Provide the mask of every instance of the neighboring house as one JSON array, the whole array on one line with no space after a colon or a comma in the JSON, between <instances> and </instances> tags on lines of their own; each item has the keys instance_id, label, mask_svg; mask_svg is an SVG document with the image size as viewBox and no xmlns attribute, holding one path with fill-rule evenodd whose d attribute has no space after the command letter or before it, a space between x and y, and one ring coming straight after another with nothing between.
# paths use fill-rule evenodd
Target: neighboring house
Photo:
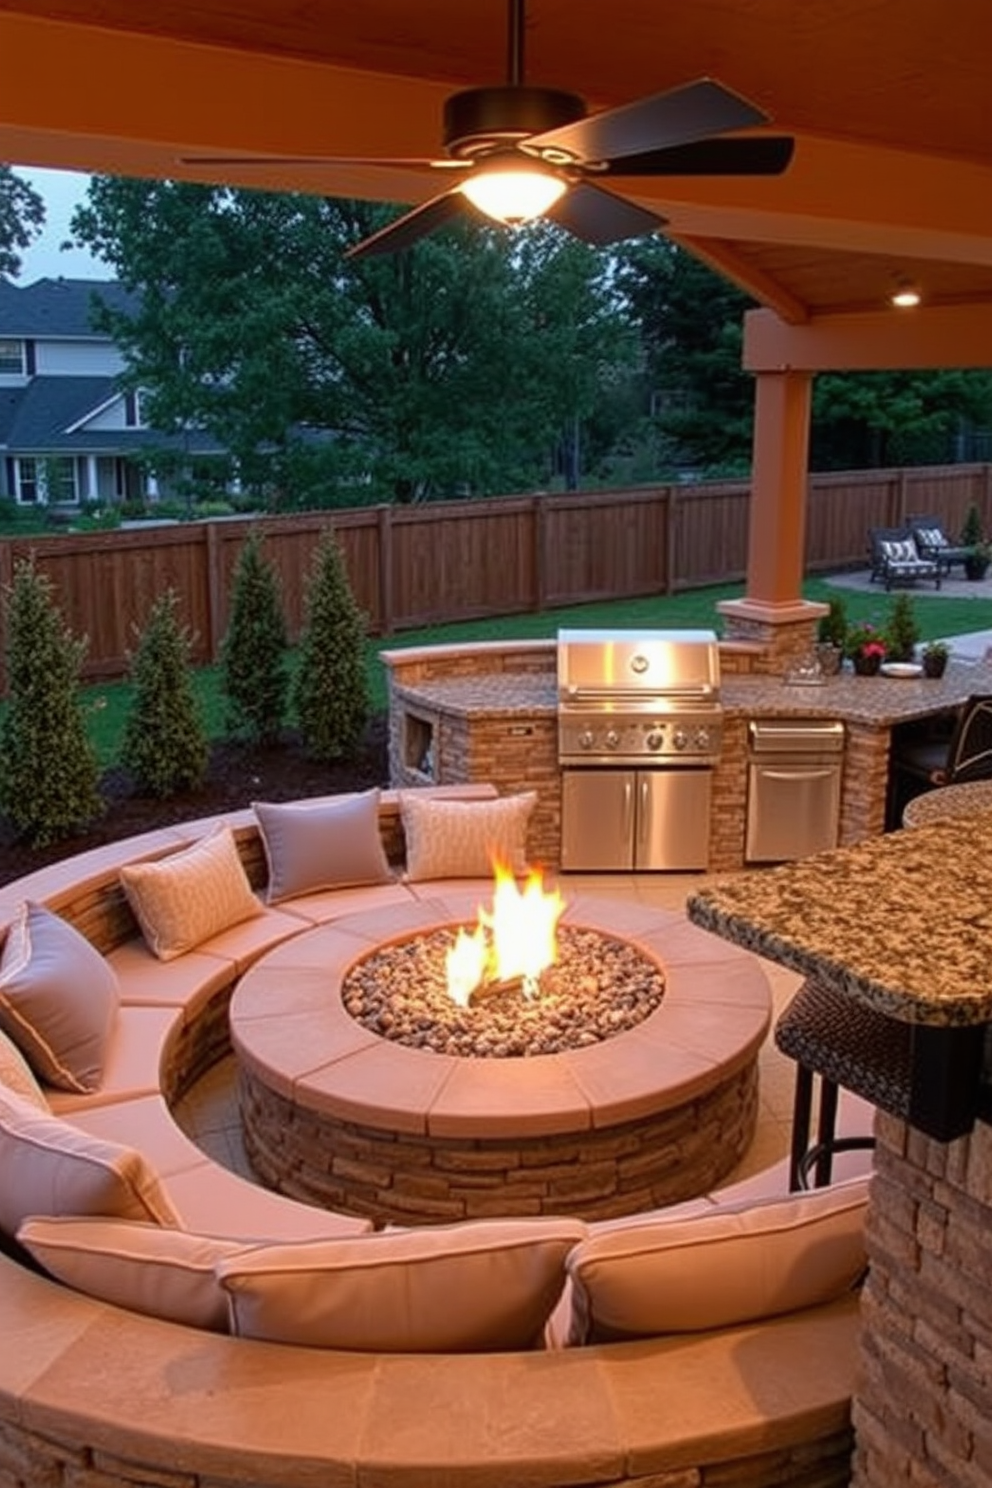
<instances>
[{"instance_id":1,"label":"neighboring house","mask_svg":"<svg viewBox=\"0 0 992 1488\"><path fill-rule=\"evenodd\" d=\"M111 338L93 327L93 302L98 296L114 308L127 309L134 299L118 282L46 278L22 287L0 278L0 495L24 505L139 502L169 493L154 473L154 454L172 450L192 457L224 453L202 430L192 430L180 436L163 434L143 424L141 393L125 390L120 381L126 363Z\"/></svg>"}]
</instances>

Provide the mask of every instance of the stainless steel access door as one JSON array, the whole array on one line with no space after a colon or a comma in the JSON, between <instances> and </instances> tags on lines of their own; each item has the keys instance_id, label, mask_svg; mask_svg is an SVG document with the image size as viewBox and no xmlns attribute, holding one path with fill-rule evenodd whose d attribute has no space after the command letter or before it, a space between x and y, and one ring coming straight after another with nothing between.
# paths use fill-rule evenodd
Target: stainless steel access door
<instances>
[{"instance_id":1,"label":"stainless steel access door","mask_svg":"<svg viewBox=\"0 0 992 1488\"><path fill-rule=\"evenodd\" d=\"M646 871L694 871L707 869L709 858L710 817L712 769L708 768L676 768L638 771L636 781L637 801L635 819L634 868Z\"/></svg>"},{"instance_id":2,"label":"stainless steel access door","mask_svg":"<svg viewBox=\"0 0 992 1488\"><path fill-rule=\"evenodd\" d=\"M593 768L563 770L561 864L562 871L689 871L703 869L708 865L711 769L683 768L649 770Z\"/></svg>"}]
</instances>

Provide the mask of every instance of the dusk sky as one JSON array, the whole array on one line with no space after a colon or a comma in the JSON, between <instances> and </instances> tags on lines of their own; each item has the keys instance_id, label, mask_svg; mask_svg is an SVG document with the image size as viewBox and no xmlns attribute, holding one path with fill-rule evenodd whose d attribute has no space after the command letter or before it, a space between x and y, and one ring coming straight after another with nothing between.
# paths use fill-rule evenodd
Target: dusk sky
<instances>
[{"instance_id":1,"label":"dusk sky","mask_svg":"<svg viewBox=\"0 0 992 1488\"><path fill-rule=\"evenodd\" d=\"M23 286L43 277L54 277L107 279L113 277L113 269L80 250L60 252L58 247L68 236L70 219L77 204L84 198L89 178L85 174L12 164L12 168L18 176L30 182L43 198L46 205L46 224L42 234L29 249L22 253L22 267L17 283Z\"/></svg>"}]
</instances>

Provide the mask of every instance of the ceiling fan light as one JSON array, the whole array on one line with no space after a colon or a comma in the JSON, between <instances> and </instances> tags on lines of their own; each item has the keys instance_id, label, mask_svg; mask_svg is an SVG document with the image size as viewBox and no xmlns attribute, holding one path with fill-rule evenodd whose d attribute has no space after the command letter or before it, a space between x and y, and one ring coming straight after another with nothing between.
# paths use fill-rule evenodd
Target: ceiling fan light
<instances>
[{"instance_id":1,"label":"ceiling fan light","mask_svg":"<svg viewBox=\"0 0 992 1488\"><path fill-rule=\"evenodd\" d=\"M459 188L472 204L487 216L500 223L511 226L520 224L542 216L567 190L567 182L550 172L522 165L506 168L480 170L464 181Z\"/></svg>"}]
</instances>

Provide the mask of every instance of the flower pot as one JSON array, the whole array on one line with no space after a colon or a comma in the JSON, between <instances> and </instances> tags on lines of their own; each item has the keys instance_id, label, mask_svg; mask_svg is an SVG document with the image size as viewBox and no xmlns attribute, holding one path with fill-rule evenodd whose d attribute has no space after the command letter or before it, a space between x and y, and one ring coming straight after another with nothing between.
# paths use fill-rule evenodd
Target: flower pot
<instances>
[{"instance_id":1,"label":"flower pot","mask_svg":"<svg viewBox=\"0 0 992 1488\"><path fill-rule=\"evenodd\" d=\"M857 675L872 676L879 674L882 659L880 655L855 655L852 660L854 670Z\"/></svg>"},{"instance_id":2,"label":"flower pot","mask_svg":"<svg viewBox=\"0 0 992 1488\"><path fill-rule=\"evenodd\" d=\"M946 669L948 659L947 655L929 655L924 653L922 657L922 664L924 675L930 678L939 678L943 676Z\"/></svg>"},{"instance_id":3,"label":"flower pot","mask_svg":"<svg viewBox=\"0 0 992 1488\"><path fill-rule=\"evenodd\" d=\"M976 556L969 556L964 561L964 570L966 579L973 581L979 581L985 578L990 562L988 558Z\"/></svg>"}]
</instances>

